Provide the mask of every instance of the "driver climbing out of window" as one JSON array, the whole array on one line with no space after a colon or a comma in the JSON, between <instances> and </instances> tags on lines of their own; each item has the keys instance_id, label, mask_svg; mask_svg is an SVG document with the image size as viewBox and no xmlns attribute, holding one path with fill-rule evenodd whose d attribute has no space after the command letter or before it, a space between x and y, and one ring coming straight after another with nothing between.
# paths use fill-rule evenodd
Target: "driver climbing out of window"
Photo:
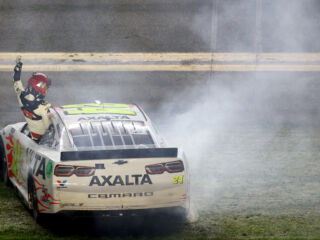
<instances>
[{"instance_id":1,"label":"driver climbing out of window","mask_svg":"<svg viewBox=\"0 0 320 240\"><path fill-rule=\"evenodd\" d=\"M44 134L45 134L51 123L49 116L49 109L51 105L44 100L47 93L47 90L51 84L51 82L45 74L41 73L33 73L28 81L28 85L25 90L20 79L21 75L22 67L21 57L19 56L16 60L16 65L14 69L14 75L13 79L14 89L17 95L18 101L29 127L32 139L38 142Z\"/></svg>"}]
</instances>

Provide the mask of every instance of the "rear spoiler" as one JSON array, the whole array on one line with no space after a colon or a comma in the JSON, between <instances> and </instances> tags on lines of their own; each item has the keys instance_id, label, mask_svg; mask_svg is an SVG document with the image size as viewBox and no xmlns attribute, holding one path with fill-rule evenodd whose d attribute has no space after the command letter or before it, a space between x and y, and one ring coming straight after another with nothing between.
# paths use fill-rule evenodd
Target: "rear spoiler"
<instances>
[{"instance_id":1,"label":"rear spoiler","mask_svg":"<svg viewBox=\"0 0 320 240\"><path fill-rule=\"evenodd\" d=\"M131 149L109 150L104 150L82 151L73 151L61 152L61 161L86 160L107 159L130 158L149 158L166 157L171 158L177 157L178 153L178 148L148 148L146 149Z\"/></svg>"}]
</instances>

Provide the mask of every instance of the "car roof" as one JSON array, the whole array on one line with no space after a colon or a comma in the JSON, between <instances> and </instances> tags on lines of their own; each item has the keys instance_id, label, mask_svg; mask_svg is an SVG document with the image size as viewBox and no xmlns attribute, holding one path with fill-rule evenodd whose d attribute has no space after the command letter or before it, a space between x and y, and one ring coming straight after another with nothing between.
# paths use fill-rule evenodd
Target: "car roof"
<instances>
[{"instance_id":1,"label":"car roof","mask_svg":"<svg viewBox=\"0 0 320 240\"><path fill-rule=\"evenodd\" d=\"M60 107L54 107L54 109L66 126L73 123L77 122L86 121L114 120L122 120L141 121L146 122L147 118L145 114L140 107L135 104L110 103L103 103L99 104L95 103L87 103L83 104L64 105Z\"/></svg>"}]
</instances>

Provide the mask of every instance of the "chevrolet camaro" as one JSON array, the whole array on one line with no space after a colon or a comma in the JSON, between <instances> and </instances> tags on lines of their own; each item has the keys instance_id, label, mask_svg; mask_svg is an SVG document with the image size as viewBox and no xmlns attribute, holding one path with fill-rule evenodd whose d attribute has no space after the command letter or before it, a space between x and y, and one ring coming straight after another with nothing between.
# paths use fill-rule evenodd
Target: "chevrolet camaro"
<instances>
[{"instance_id":1,"label":"chevrolet camaro","mask_svg":"<svg viewBox=\"0 0 320 240\"><path fill-rule=\"evenodd\" d=\"M113 214L117 215L134 214L150 210L168 210L172 213L176 211L186 213L189 207L187 163L183 154L179 148L169 147L154 127L149 118L139 106L134 104L94 103L90 104L77 104L51 108L49 114L52 123L47 132L38 143L32 140L27 123L23 122L9 125L2 129L0 133L0 162L1 178L7 186L13 186L17 191L37 221L51 214L72 212Z\"/></svg>"}]
</instances>

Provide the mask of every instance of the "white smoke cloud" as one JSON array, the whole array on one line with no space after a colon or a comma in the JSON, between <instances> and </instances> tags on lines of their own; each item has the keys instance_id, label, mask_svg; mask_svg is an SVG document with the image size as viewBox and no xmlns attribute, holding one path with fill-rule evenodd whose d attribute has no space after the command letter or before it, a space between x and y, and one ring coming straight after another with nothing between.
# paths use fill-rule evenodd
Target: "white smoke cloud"
<instances>
[{"instance_id":1,"label":"white smoke cloud","mask_svg":"<svg viewBox=\"0 0 320 240\"><path fill-rule=\"evenodd\" d=\"M313 106L315 98L307 99L314 79L300 81L295 73L278 75L274 80L275 74L235 73L216 73L213 79L206 81L202 78L198 85L179 93L163 103L159 114L154 117L162 132L171 145L177 145L183 148L186 153L190 168L191 176L191 197L193 201L192 211L218 211L243 210L252 208L263 209L270 207L277 208L279 202L287 206L294 201L306 202L311 195L303 195L310 190L300 187L297 179L290 180L293 172L297 171L297 175L303 175L308 168L303 167L303 158L297 158L298 152L314 151L313 143L306 141L305 126L315 126L318 121L306 106L308 102ZM301 189L301 195L294 193L294 186ZM296 164L302 166L300 170L295 169ZM292 194L294 200L287 197ZM294 159L288 164L290 158ZM190 93L192 91L199 93Z\"/></svg>"}]
</instances>

